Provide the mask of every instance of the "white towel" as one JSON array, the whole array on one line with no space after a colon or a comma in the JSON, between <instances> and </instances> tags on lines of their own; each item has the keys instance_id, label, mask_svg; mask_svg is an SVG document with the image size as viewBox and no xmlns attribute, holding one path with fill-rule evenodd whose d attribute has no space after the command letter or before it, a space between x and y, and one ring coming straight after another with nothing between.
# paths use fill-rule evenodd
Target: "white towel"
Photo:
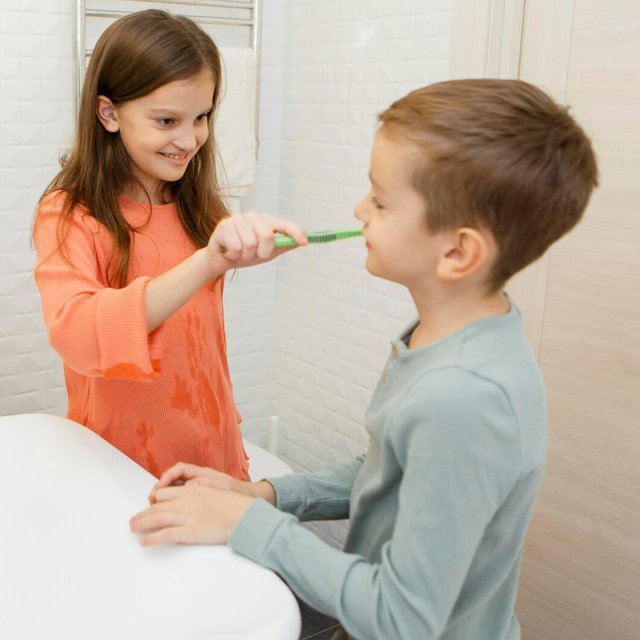
<instances>
[{"instance_id":1,"label":"white towel","mask_svg":"<svg viewBox=\"0 0 640 640\"><path fill-rule=\"evenodd\" d=\"M223 76L222 97L215 123L215 135L223 165L219 169L219 179L224 194L235 198L244 196L249 192L255 180L256 160L256 59L255 50L248 48L225 48L220 50L223 60Z\"/></svg>"}]
</instances>

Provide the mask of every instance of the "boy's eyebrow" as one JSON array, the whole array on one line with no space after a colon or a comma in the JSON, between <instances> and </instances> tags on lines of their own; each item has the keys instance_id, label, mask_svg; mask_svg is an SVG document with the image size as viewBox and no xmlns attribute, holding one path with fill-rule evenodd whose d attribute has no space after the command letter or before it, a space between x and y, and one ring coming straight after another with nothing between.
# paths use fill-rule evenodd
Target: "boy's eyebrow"
<instances>
[{"instance_id":1,"label":"boy's eyebrow","mask_svg":"<svg viewBox=\"0 0 640 640\"><path fill-rule=\"evenodd\" d=\"M371 172L369 172L368 176L371 183L375 188L383 192L384 192L384 188L376 181Z\"/></svg>"}]
</instances>

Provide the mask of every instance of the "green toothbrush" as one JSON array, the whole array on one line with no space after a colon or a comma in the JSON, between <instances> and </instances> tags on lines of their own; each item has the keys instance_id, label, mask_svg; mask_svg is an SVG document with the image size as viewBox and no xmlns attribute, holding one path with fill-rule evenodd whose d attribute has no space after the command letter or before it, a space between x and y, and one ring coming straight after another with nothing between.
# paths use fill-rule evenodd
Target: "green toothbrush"
<instances>
[{"instance_id":1,"label":"green toothbrush","mask_svg":"<svg viewBox=\"0 0 640 640\"><path fill-rule=\"evenodd\" d=\"M312 232L307 234L308 243L324 243L333 241L362 235L362 230L358 229L351 229L349 230L339 230ZM292 247L297 246L297 243L290 237L286 235L276 235L274 242L274 246L279 248L286 247Z\"/></svg>"}]
</instances>

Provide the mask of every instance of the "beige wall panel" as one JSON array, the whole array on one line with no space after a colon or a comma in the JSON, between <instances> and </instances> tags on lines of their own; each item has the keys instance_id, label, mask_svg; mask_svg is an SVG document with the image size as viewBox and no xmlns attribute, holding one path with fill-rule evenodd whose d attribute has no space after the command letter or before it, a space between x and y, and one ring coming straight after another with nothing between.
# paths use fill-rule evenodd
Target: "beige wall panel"
<instances>
[{"instance_id":1,"label":"beige wall panel","mask_svg":"<svg viewBox=\"0 0 640 640\"><path fill-rule=\"evenodd\" d=\"M540 358L549 393L550 435L548 471L527 540L518 609L524 640L631 640L640 636L640 178L640 2L619 0L575 0L565 100L594 139L601 172L601 184L580 227L556 246L549 256Z\"/></svg>"}]
</instances>

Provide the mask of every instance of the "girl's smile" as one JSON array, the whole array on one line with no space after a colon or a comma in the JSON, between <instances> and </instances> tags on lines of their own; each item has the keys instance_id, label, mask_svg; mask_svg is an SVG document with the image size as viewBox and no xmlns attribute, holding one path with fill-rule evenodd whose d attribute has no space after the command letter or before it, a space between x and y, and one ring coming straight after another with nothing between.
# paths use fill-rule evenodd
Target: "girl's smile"
<instances>
[{"instance_id":1,"label":"girl's smile","mask_svg":"<svg viewBox=\"0 0 640 640\"><path fill-rule=\"evenodd\" d=\"M161 153L163 152L159 153L177 166L182 166L187 165L190 160L192 156L186 153L180 154Z\"/></svg>"}]
</instances>

